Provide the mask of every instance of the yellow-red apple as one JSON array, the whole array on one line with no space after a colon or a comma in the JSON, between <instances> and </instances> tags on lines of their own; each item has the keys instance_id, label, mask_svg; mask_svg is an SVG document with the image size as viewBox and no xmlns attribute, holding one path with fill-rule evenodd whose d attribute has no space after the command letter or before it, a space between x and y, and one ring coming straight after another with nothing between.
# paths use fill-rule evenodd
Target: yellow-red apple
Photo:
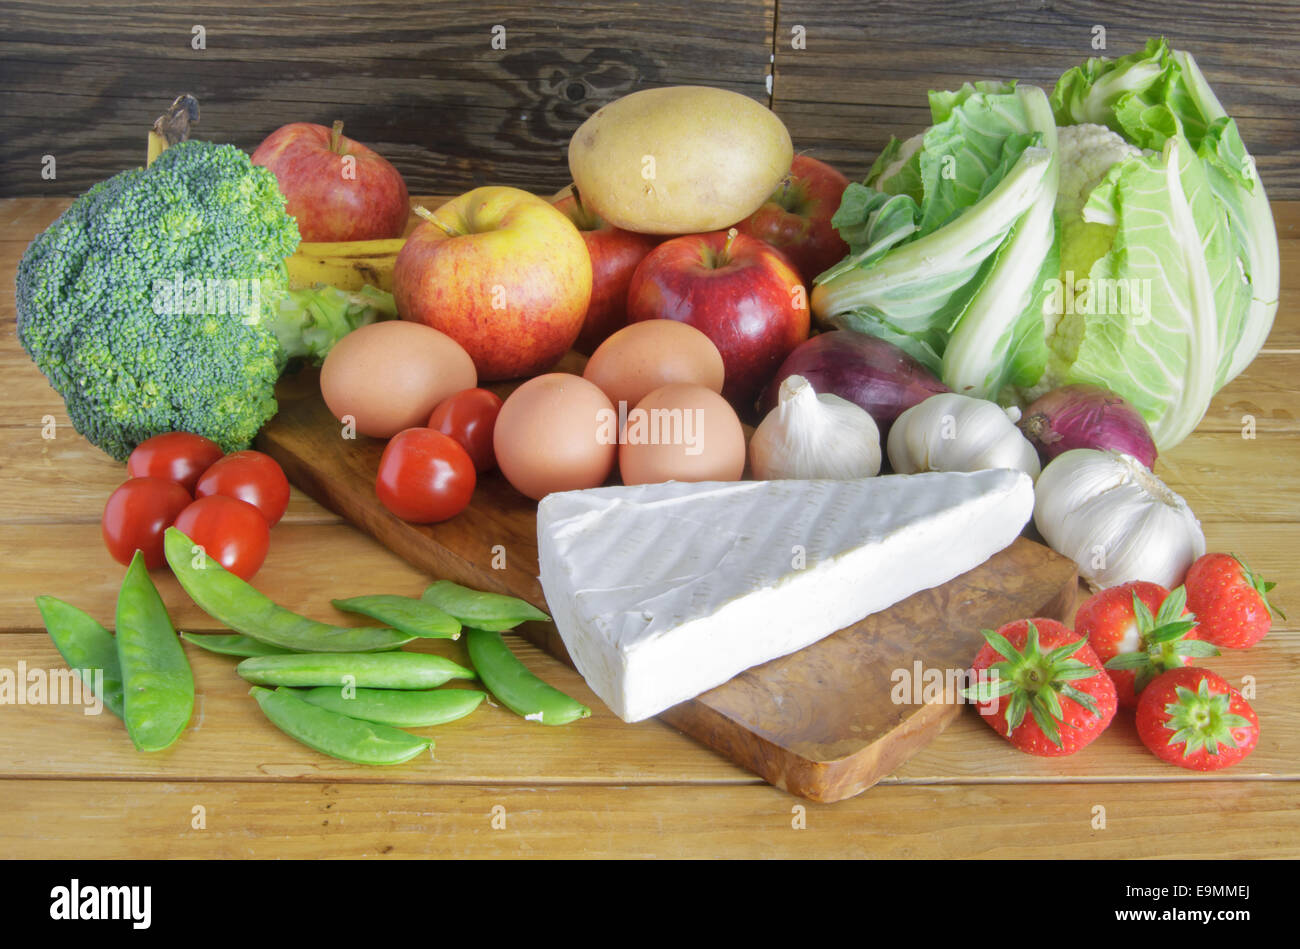
<instances>
[{"instance_id":1,"label":"yellow-red apple","mask_svg":"<svg viewBox=\"0 0 1300 949\"><path fill-rule=\"evenodd\" d=\"M481 187L453 199L432 212L416 208L425 221L411 234L395 261L393 292L400 317L436 328L456 340L472 357L481 382L534 375L552 366L573 345L583 325L592 293L592 263L585 242L574 224L546 200L512 187Z\"/></svg>"}]
</instances>

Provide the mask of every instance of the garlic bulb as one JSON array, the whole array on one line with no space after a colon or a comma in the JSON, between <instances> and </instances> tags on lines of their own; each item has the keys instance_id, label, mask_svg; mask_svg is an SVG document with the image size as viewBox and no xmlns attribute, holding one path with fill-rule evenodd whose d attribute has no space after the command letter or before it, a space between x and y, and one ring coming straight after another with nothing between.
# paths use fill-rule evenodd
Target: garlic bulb
<instances>
[{"instance_id":1,"label":"garlic bulb","mask_svg":"<svg viewBox=\"0 0 1300 949\"><path fill-rule=\"evenodd\" d=\"M991 402L954 393L941 393L930 397L900 414L887 437L887 452L891 466L897 474L929 471L974 471L997 468L1019 469L1037 479L1041 469L1037 452L1016 425L1020 414L1018 409L1004 409Z\"/></svg>"},{"instance_id":2,"label":"garlic bulb","mask_svg":"<svg viewBox=\"0 0 1300 949\"><path fill-rule=\"evenodd\" d=\"M819 479L844 480L878 475L881 464L880 432L870 414L857 405L830 393L818 395L804 376L790 375L780 385L777 404L760 423L750 442L750 461L754 476L759 479Z\"/></svg>"},{"instance_id":3,"label":"garlic bulb","mask_svg":"<svg viewBox=\"0 0 1300 949\"><path fill-rule=\"evenodd\" d=\"M1131 581L1149 581L1172 589L1181 583L1190 564L1207 551L1201 526L1186 502L1133 456L1112 451L1076 449L1063 453L1047 465L1036 484L1035 523L1042 536L1054 550L1076 561L1082 575L1094 589L1103 589Z\"/></svg>"}]
</instances>

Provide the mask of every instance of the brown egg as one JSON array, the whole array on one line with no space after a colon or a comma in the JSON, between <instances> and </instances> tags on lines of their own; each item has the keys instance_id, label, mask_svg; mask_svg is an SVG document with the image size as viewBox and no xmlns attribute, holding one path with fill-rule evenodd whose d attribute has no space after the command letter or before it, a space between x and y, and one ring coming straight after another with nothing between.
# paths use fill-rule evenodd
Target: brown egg
<instances>
[{"instance_id":1,"label":"brown egg","mask_svg":"<svg viewBox=\"0 0 1300 949\"><path fill-rule=\"evenodd\" d=\"M624 484L658 483L668 481L736 481L742 477L746 460L746 448L743 428L733 408L720 394L704 386L690 383L675 383L657 389L650 393L629 412L619 448L619 466Z\"/></svg>"},{"instance_id":2,"label":"brown egg","mask_svg":"<svg viewBox=\"0 0 1300 949\"><path fill-rule=\"evenodd\" d=\"M386 439L409 427L425 426L434 407L448 396L477 385L477 376L472 359L458 343L438 330L412 322L393 320L366 325L346 334L329 352L320 371L321 394L332 414L342 421L345 416L353 416L358 434Z\"/></svg>"},{"instance_id":3,"label":"brown egg","mask_svg":"<svg viewBox=\"0 0 1300 949\"><path fill-rule=\"evenodd\" d=\"M510 483L523 494L537 500L552 492L594 487L604 483L613 468L617 451L618 413L598 387L581 377L566 373L548 373L525 382L506 399L497 418L492 439L498 467Z\"/></svg>"},{"instance_id":4,"label":"brown egg","mask_svg":"<svg viewBox=\"0 0 1300 949\"><path fill-rule=\"evenodd\" d=\"M583 373L584 377L599 386L616 408L622 400L630 410L653 390L672 383L694 383L721 393L724 379L723 360L715 344L701 331L685 323L669 319L655 319L631 324L612 334L592 354Z\"/></svg>"}]
</instances>

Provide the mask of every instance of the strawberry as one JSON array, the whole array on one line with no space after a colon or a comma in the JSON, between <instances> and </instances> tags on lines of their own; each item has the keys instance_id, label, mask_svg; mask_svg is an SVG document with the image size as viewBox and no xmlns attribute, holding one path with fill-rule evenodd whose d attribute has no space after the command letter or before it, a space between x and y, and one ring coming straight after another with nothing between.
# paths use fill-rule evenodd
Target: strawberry
<instances>
[{"instance_id":1,"label":"strawberry","mask_svg":"<svg viewBox=\"0 0 1300 949\"><path fill-rule=\"evenodd\" d=\"M1196 616L1185 612L1186 592L1182 586L1171 593L1157 583L1134 581L1104 590L1092 596L1079 607L1075 619L1076 632L1085 636L1115 683L1120 707L1134 707L1137 703L1138 695L1152 679L1165 670L1187 665L1195 657L1217 655L1219 651L1211 645L1197 640Z\"/></svg>"},{"instance_id":2,"label":"strawberry","mask_svg":"<svg viewBox=\"0 0 1300 949\"><path fill-rule=\"evenodd\" d=\"M1055 620L1038 618L1010 623L995 631L983 630L986 641L971 666L976 673L986 670L993 675L978 677L977 684L963 693L980 703L980 709L989 725L1021 751L1040 756L1070 755L1092 742L1112 721L1117 705L1115 686L1086 640Z\"/></svg>"},{"instance_id":3,"label":"strawberry","mask_svg":"<svg viewBox=\"0 0 1300 949\"><path fill-rule=\"evenodd\" d=\"M1140 697L1136 713L1136 724L1141 741L1159 758L1188 769L1206 771L1229 767L1248 755L1258 742L1259 726L1257 715L1249 703L1220 676L1203 668L1185 667L1166 671L1153 680Z\"/></svg>"},{"instance_id":4,"label":"strawberry","mask_svg":"<svg viewBox=\"0 0 1300 949\"><path fill-rule=\"evenodd\" d=\"M1268 602L1267 595L1277 584L1265 581L1233 554L1212 553L1199 557L1188 570L1185 581L1189 606L1198 617L1201 638L1218 646L1229 648L1246 648L1258 642L1270 630L1273 613L1284 620L1286 615Z\"/></svg>"}]
</instances>

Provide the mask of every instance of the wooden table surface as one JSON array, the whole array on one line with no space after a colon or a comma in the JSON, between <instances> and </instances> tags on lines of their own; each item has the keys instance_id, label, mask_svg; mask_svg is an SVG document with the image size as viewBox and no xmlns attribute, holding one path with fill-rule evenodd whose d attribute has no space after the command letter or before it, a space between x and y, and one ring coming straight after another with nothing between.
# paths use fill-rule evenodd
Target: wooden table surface
<instances>
[{"instance_id":1,"label":"wooden table surface","mask_svg":"<svg viewBox=\"0 0 1300 949\"><path fill-rule=\"evenodd\" d=\"M1164 764L1145 751L1124 714L1092 746L1064 761L1033 758L1012 750L970 711L881 784L854 799L823 806L790 797L658 721L625 725L605 709L574 671L525 643L516 645L530 668L593 707L593 718L562 728L538 727L499 707L485 707L458 723L435 730L436 757L381 771L334 761L295 743L264 720L227 659L188 647L198 694L191 728L171 750L151 756L134 751L118 719L65 705L0 705L0 855L15 857L756 857L1300 857L1300 369L1300 202L1274 207L1282 240L1283 303L1267 346L1245 373L1219 393L1196 433L1158 462L1160 474L1197 510L1211 549L1238 552L1279 585L1278 600L1290 615L1256 648L1206 661L1231 682L1252 684L1262 728L1259 747L1244 763L1220 775L1200 775ZM62 404L16 343L12 294L0 294L0 526L0 669L62 667L32 599L40 593L66 598L110 626L121 568L107 555L98 528L104 502L126 473L72 430ZM377 592L418 593L428 578L295 490L256 585L291 608L331 619L330 598ZM66 199L0 200L0 277L8 288L26 243L67 205ZM192 605L165 570L155 576L178 628L207 632L218 627ZM47 415L55 420L55 438L42 437Z\"/></svg>"}]
</instances>

